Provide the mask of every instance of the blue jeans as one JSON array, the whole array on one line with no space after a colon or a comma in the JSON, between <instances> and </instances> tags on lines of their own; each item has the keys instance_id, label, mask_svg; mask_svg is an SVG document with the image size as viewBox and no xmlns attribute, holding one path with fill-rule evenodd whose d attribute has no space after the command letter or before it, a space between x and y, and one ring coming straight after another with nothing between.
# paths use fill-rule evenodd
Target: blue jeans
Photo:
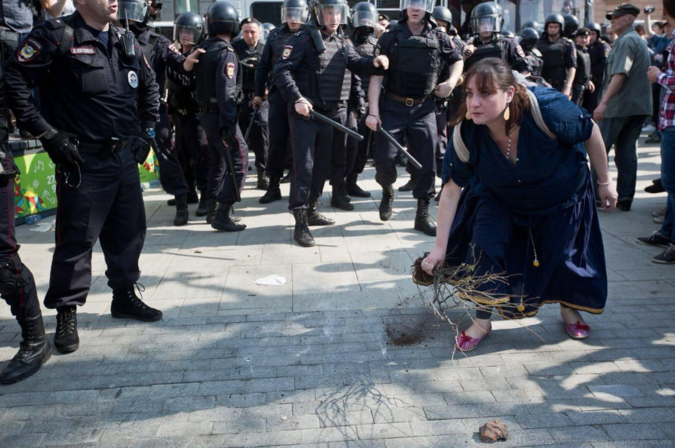
<instances>
[{"instance_id":1,"label":"blue jeans","mask_svg":"<svg viewBox=\"0 0 675 448\"><path fill-rule=\"evenodd\" d=\"M673 243L675 243L675 231L673 231L673 224L675 221L675 125L664 129L662 134L661 149L661 181L663 186L667 193L666 214L660 233L662 235L670 238Z\"/></svg>"}]
</instances>

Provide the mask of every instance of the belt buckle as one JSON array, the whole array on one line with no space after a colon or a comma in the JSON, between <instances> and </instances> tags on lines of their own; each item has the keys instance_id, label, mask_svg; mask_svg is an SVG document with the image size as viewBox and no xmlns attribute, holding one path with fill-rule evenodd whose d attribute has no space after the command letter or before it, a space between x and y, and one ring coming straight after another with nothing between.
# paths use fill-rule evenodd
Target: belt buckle
<instances>
[{"instance_id":1,"label":"belt buckle","mask_svg":"<svg viewBox=\"0 0 675 448\"><path fill-rule=\"evenodd\" d=\"M414 99L412 98L406 98L405 101L405 105L408 107L412 107L414 104Z\"/></svg>"}]
</instances>

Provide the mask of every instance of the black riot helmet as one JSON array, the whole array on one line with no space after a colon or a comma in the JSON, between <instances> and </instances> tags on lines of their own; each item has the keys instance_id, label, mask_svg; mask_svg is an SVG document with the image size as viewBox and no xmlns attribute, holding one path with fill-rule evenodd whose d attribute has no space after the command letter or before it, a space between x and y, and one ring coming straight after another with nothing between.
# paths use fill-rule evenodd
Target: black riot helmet
<instances>
[{"instance_id":1,"label":"black riot helmet","mask_svg":"<svg viewBox=\"0 0 675 448\"><path fill-rule=\"evenodd\" d=\"M265 41L267 40L271 31L275 29L276 28L274 24L266 22L262 24L261 29L261 38L264 42Z\"/></svg>"},{"instance_id":2,"label":"black riot helmet","mask_svg":"<svg viewBox=\"0 0 675 448\"><path fill-rule=\"evenodd\" d=\"M471 34L476 35L489 32L496 33L500 33L504 22L502 7L495 2L488 2L486 3L482 3L473 8L471 12L470 21Z\"/></svg>"},{"instance_id":3,"label":"black riot helmet","mask_svg":"<svg viewBox=\"0 0 675 448\"><path fill-rule=\"evenodd\" d=\"M586 26L591 32L595 32L596 34L596 39L599 39L602 33L601 25L595 22L589 22Z\"/></svg>"},{"instance_id":4,"label":"black riot helmet","mask_svg":"<svg viewBox=\"0 0 675 448\"><path fill-rule=\"evenodd\" d=\"M219 0L209 6L206 16L206 24L208 33L211 37L220 34L229 34L233 37L237 35L240 30L240 23L237 10L228 2Z\"/></svg>"},{"instance_id":5,"label":"black riot helmet","mask_svg":"<svg viewBox=\"0 0 675 448\"><path fill-rule=\"evenodd\" d=\"M501 33L503 36L508 38L513 39L516 37L515 33L514 33L510 30L502 30Z\"/></svg>"},{"instance_id":6,"label":"black riot helmet","mask_svg":"<svg viewBox=\"0 0 675 448\"><path fill-rule=\"evenodd\" d=\"M575 34L579 27L579 21L577 17L571 14L564 15L564 20L563 35L567 37L571 37Z\"/></svg>"},{"instance_id":7,"label":"black riot helmet","mask_svg":"<svg viewBox=\"0 0 675 448\"><path fill-rule=\"evenodd\" d=\"M124 0L119 7L120 11L120 21L135 22L145 24L148 22L150 13L149 8L149 2L145 0Z\"/></svg>"},{"instance_id":8,"label":"black riot helmet","mask_svg":"<svg viewBox=\"0 0 675 448\"><path fill-rule=\"evenodd\" d=\"M452 23L452 15L451 11L447 8L442 6L436 6L432 13L432 17L437 20L441 20L446 21L449 27Z\"/></svg>"},{"instance_id":9,"label":"black riot helmet","mask_svg":"<svg viewBox=\"0 0 675 448\"><path fill-rule=\"evenodd\" d=\"M312 3L312 18L315 22L315 23L321 27L325 27L324 14L340 15L340 25L347 25L350 18L350 13L349 6L346 0L314 0Z\"/></svg>"},{"instance_id":10,"label":"black riot helmet","mask_svg":"<svg viewBox=\"0 0 675 448\"><path fill-rule=\"evenodd\" d=\"M204 34L204 20L200 15L193 12L187 12L180 15L176 21L174 27L173 40L182 44L197 45L203 40Z\"/></svg>"},{"instance_id":11,"label":"black riot helmet","mask_svg":"<svg viewBox=\"0 0 675 448\"><path fill-rule=\"evenodd\" d=\"M351 25L353 29L362 28L366 28L369 33L374 29L374 24L377 23L379 16L377 9L373 4L365 1L363 1L356 4L352 10L351 15Z\"/></svg>"},{"instance_id":12,"label":"black riot helmet","mask_svg":"<svg viewBox=\"0 0 675 448\"><path fill-rule=\"evenodd\" d=\"M560 28L560 34L563 35L564 31L565 24L565 20L561 14L556 13L549 15L546 19L544 29L544 33L548 34L548 25L551 23L555 23L559 24Z\"/></svg>"},{"instance_id":13,"label":"black riot helmet","mask_svg":"<svg viewBox=\"0 0 675 448\"><path fill-rule=\"evenodd\" d=\"M529 22L525 22L522 26L522 29L529 28L536 30L540 34L543 30L540 23L536 21L527 21Z\"/></svg>"},{"instance_id":14,"label":"black riot helmet","mask_svg":"<svg viewBox=\"0 0 675 448\"><path fill-rule=\"evenodd\" d=\"M401 10L404 11L410 7L417 9L423 10L430 14L431 14L435 5L435 0L401 0Z\"/></svg>"},{"instance_id":15,"label":"black riot helmet","mask_svg":"<svg viewBox=\"0 0 675 448\"><path fill-rule=\"evenodd\" d=\"M535 46L540 37L539 33L536 29L532 28L523 28L519 33L517 39L523 50L530 52Z\"/></svg>"},{"instance_id":16,"label":"black riot helmet","mask_svg":"<svg viewBox=\"0 0 675 448\"><path fill-rule=\"evenodd\" d=\"M295 23L306 23L309 19L310 12L308 4L306 0L285 0L282 5L281 10L281 19L282 23L292 22Z\"/></svg>"}]
</instances>

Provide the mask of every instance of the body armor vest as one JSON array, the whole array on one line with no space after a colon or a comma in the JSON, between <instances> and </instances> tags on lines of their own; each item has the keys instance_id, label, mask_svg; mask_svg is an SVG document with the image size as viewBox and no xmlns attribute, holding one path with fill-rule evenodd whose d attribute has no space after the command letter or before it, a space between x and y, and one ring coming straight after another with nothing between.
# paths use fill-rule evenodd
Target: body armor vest
<instances>
[{"instance_id":1,"label":"body armor vest","mask_svg":"<svg viewBox=\"0 0 675 448\"><path fill-rule=\"evenodd\" d=\"M261 59L264 46L260 41L257 44L254 48L250 48L243 39L232 45L236 52L240 61L240 67L242 71L242 90L247 93L255 91L255 74Z\"/></svg>"},{"instance_id":2,"label":"body armor vest","mask_svg":"<svg viewBox=\"0 0 675 448\"><path fill-rule=\"evenodd\" d=\"M542 75L543 61L541 53L535 48L533 48L532 51L526 53L528 64L530 65L531 71L532 76L537 77L541 77Z\"/></svg>"},{"instance_id":3,"label":"body armor vest","mask_svg":"<svg viewBox=\"0 0 675 448\"><path fill-rule=\"evenodd\" d=\"M566 44L562 37L552 44L546 36L537 43L537 49L541 52L543 61L542 77L554 86L564 83L567 76L567 69L565 61Z\"/></svg>"},{"instance_id":4,"label":"body armor vest","mask_svg":"<svg viewBox=\"0 0 675 448\"><path fill-rule=\"evenodd\" d=\"M177 110L184 111L194 111L198 109L198 104L194 97L195 84L195 80L191 73L188 75L180 73L176 73L169 67L167 68L168 88L168 102L171 107ZM183 55L187 56L191 53L187 53Z\"/></svg>"},{"instance_id":5,"label":"body armor vest","mask_svg":"<svg viewBox=\"0 0 675 448\"><path fill-rule=\"evenodd\" d=\"M590 56L587 50L577 47L577 68L574 83L586 85L590 81L591 77L591 65Z\"/></svg>"},{"instance_id":6,"label":"body armor vest","mask_svg":"<svg viewBox=\"0 0 675 448\"><path fill-rule=\"evenodd\" d=\"M372 57L374 54L374 50L377 43L377 39L372 36L368 36L366 40L355 47L356 52L363 57ZM362 84L362 88L367 98L370 79L370 75L361 75Z\"/></svg>"},{"instance_id":7,"label":"body armor vest","mask_svg":"<svg viewBox=\"0 0 675 448\"><path fill-rule=\"evenodd\" d=\"M426 36L410 36L406 38L402 36L401 28L397 25L392 32L396 33L395 39L397 48L384 81L385 90L397 95L408 98L422 98L432 93L436 86L438 78L440 65L440 44L437 33L431 29Z\"/></svg>"},{"instance_id":8,"label":"body armor vest","mask_svg":"<svg viewBox=\"0 0 675 448\"><path fill-rule=\"evenodd\" d=\"M484 43L478 36L473 39L472 43L476 48L475 52L470 57L465 60L464 71L467 72L473 64L481 60L489 58L497 58L506 60L506 57L504 49L504 43L500 36L495 36L490 42Z\"/></svg>"},{"instance_id":9,"label":"body armor vest","mask_svg":"<svg viewBox=\"0 0 675 448\"><path fill-rule=\"evenodd\" d=\"M201 106L213 107L217 107L218 103L216 93L216 74L217 66L216 57L223 51L231 51L236 55L234 48L228 43L218 38L213 37L206 40L200 47L206 51L199 57L199 64L195 65L196 98L201 104ZM239 103L242 96L242 71L240 68L237 72L235 99L235 103Z\"/></svg>"},{"instance_id":10,"label":"body armor vest","mask_svg":"<svg viewBox=\"0 0 675 448\"><path fill-rule=\"evenodd\" d=\"M323 107L333 107L335 103L348 99L351 86L351 77L345 76L348 59L345 48L344 36L336 35L328 39L324 39L325 52L316 55L319 59L318 70L316 73L318 80L318 87L317 92L321 101L323 102ZM311 77L315 74L310 70L299 70L297 75L298 77L298 84L308 85L312 85Z\"/></svg>"}]
</instances>

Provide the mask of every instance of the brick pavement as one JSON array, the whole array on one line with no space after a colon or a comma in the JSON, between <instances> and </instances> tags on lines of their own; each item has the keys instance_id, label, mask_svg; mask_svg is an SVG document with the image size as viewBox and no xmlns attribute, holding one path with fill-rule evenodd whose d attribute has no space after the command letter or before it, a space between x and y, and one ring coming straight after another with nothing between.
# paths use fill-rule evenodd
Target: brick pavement
<instances>
[{"instance_id":1,"label":"brick pavement","mask_svg":"<svg viewBox=\"0 0 675 448\"><path fill-rule=\"evenodd\" d=\"M156 189L145 192L149 232L141 264L147 302L164 310L166 319L154 325L109 318L110 299L100 248L94 256L95 281L87 305L80 309L81 347L74 355L55 355L39 374L19 384L0 388L0 447L72 446L77 447L246 447L269 446L320 447L449 447L478 445L477 426L498 417L511 429L511 439L499 446L549 446L615 447L670 446L675 438L675 267L653 265L649 258L658 251L633 243L635 237L656 230L649 213L660 206L663 198L640 194L632 213L615 212L601 215L609 268L610 296L605 314L588 318L593 337L584 342L569 340L562 330L557 306L548 306L535 317L519 322L494 321L494 332L470 357L452 357L450 329L434 317L408 275L413 259L432 246L432 239L411 230L416 205L410 194L398 194L394 220L381 224L376 207L378 199L356 201L353 213L324 209L339 225L313 231L319 245L311 250L292 245L292 219L281 201L266 207L256 203L261 193L248 188L238 209L249 229L239 234L216 234L196 218L184 229L171 226L173 211L165 205L166 195ZM36 226L20 226L21 257L34 271L42 298L46 290L54 234L31 231ZM0 307L0 359L8 360L18 347L19 332L6 307ZM639 178L642 187L658 173L658 147L642 147ZM386 328L418 328L419 342L403 348L390 344ZM271 274L285 275L288 283L279 287L257 286L252 280ZM365 187L377 192L373 168L367 169ZM46 312L47 332L54 334L54 313Z\"/></svg>"}]
</instances>

